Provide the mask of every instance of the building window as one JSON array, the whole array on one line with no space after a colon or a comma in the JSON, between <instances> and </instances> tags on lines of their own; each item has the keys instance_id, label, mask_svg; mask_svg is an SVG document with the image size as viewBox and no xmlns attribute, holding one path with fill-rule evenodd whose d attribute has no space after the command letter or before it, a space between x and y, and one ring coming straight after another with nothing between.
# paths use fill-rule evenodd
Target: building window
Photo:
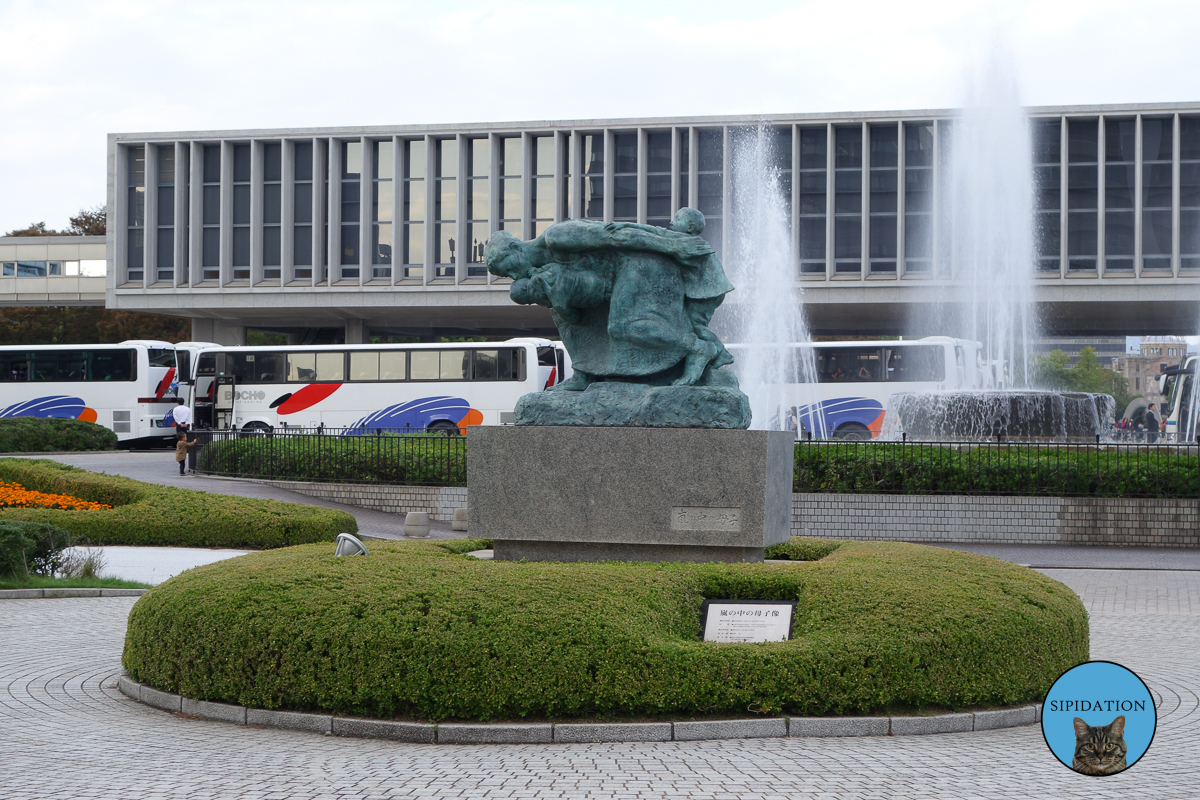
<instances>
[{"instance_id":1,"label":"building window","mask_svg":"<svg viewBox=\"0 0 1200 800\"><path fill-rule=\"evenodd\" d=\"M1032 129L1036 219L1036 240L1039 272L1060 273L1061 235L1061 120L1056 118L1051 120L1034 121Z\"/></svg>"},{"instance_id":2,"label":"building window","mask_svg":"<svg viewBox=\"0 0 1200 800\"><path fill-rule=\"evenodd\" d=\"M435 278L451 278L455 277L456 249L457 189L458 144L456 139L436 140L435 229L434 251Z\"/></svg>"},{"instance_id":3,"label":"building window","mask_svg":"<svg viewBox=\"0 0 1200 800\"><path fill-rule=\"evenodd\" d=\"M1183 117L1180 121L1180 227L1181 269L1200 269L1200 117Z\"/></svg>"},{"instance_id":4,"label":"building window","mask_svg":"<svg viewBox=\"0 0 1200 800\"><path fill-rule=\"evenodd\" d=\"M799 223L800 273L807 275L824 275L826 271L827 149L826 128L800 128L799 199Z\"/></svg>"},{"instance_id":5,"label":"building window","mask_svg":"<svg viewBox=\"0 0 1200 800\"><path fill-rule=\"evenodd\" d=\"M202 224L201 281L220 281L220 269L221 163L222 158L220 145L204 145L203 152Z\"/></svg>"},{"instance_id":6,"label":"building window","mask_svg":"<svg viewBox=\"0 0 1200 800\"><path fill-rule=\"evenodd\" d=\"M723 237L723 194L724 132L719 130L702 130L698 132L698 157L697 200L698 210L705 215L706 223L702 237L720 253Z\"/></svg>"},{"instance_id":7,"label":"building window","mask_svg":"<svg viewBox=\"0 0 1200 800\"><path fill-rule=\"evenodd\" d=\"M501 179L500 208L500 228L519 238L523 238L522 223L522 204L523 146L521 137L503 138L500 143L500 155L501 159L500 170Z\"/></svg>"},{"instance_id":8,"label":"building window","mask_svg":"<svg viewBox=\"0 0 1200 800\"><path fill-rule=\"evenodd\" d=\"M416 140L404 142L404 156L405 162L403 196L403 258L405 278L423 278L424 245L426 146L424 141Z\"/></svg>"},{"instance_id":9,"label":"building window","mask_svg":"<svg viewBox=\"0 0 1200 800\"><path fill-rule=\"evenodd\" d=\"M1132 273L1134 266L1135 242L1135 219L1136 119L1131 118L1123 120L1105 120L1105 271Z\"/></svg>"},{"instance_id":10,"label":"building window","mask_svg":"<svg viewBox=\"0 0 1200 800\"><path fill-rule=\"evenodd\" d=\"M263 280L278 281L281 276L282 175L282 144L275 142L265 144L263 148L263 233L262 250Z\"/></svg>"},{"instance_id":11,"label":"building window","mask_svg":"<svg viewBox=\"0 0 1200 800\"><path fill-rule=\"evenodd\" d=\"M232 280L237 281L248 281L250 277L250 230L251 208L251 146L247 144L238 144L233 147L233 217L232 240Z\"/></svg>"},{"instance_id":12,"label":"building window","mask_svg":"<svg viewBox=\"0 0 1200 800\"><path fill-rule=\"evenodd\" d=\"M861 273L862 238L862 153L863 147L861 126L836 128L834 157L835 175L835 194L834 247L835 271L839 273Z\"/></svg>"},{"instance_id":13,"label":"building window","mask_svg":"<svg viewBox=\"0 0 1200 800\"><path fill-rule=\"evenodd\" d=\"M904 238L905 272L915 274L929 274L932 266L933 214L933 179L934 131L932 123L908 123L904 125L905 152L904 199Z\"/></svg>"},{"instance_id":14,"label":"building window","mask_svg":"<svg viewBox=\"0 0 1200 800\"><path fill-rule=\"evenodd\" d=\"M145 204L145 146L137 146L128 148L127 193L128 200L127 217L127 264L126 281L133 283L141 283L144 279Z\"/></svg>"},{"instance_id":15,"label":"building window","mask_svg":"<svg viewBox=\"0 0 1200 800\"><path fill-rule=\"evenodd\" d=\"M374 149L372 195L372 279L390 279L392 272L393 176L393 144L391 140L373 142Z\"/></svg>"},{"instance_id":16,"label":"building window","mask_svg":"<svg viewBox=\"0 0 1200 800\"><path fill-rule=\"evenodd\" d=\"M1068 124L1068 176L1067 243L1068 269L1074 272L1095 270L1098 244L1098 120L1069 119Z\"/></svg>"},{"instance_id":17,"label":"building window","mask_svg":"<svg viewBox=\"0 0 1200 800\"><path fill-rule=\"evenodd\" d=\"M311 281L313 260L313 196L314 151L312 142L296 142L294 149L293 258L293 281Z\"/></svg>"},{"instance_id":18,"label":"building window","mask_svg":"<svg viewBox=\"0 0 1200 800\"><path fill-rule=\"evenodd\" d=\"M583 200L583 219L604 220L604 135L599 133L582 135L582 152L583 174L582 178Z\"/></svg>"},{"instance_id":19,"label":"building window","mask_svg":"<svg viewBox=\"0 0 1200 800\"><path fill-rule=\"evenodd\" d=\"M615 134L613 138L614 148L613 219L617 221L637 221L637 203L638 137L636 133Z\"/></svg>"},{"instance_id":20,"label":"building window","mask_svg":"<svg viewBox=\"0 0 1200 800\"><path fill-rule=\"evenodd\" d=\"M469 238L467 277L486 277L486 268L483 264L483 253L489 236L490 166L490 141L487 137L469 140L467 150L468 163L466 173L469 178L470 185L467 189L467 229Z\"/></svg>"},{"instance_id":21,"label":"building window","mask_svg":"<svg viewBox=\"0 0 1200 800\"><path fill-rule=\"evenodd\" d=\"M870 273L895 273L897 269L898 162L899 144L899 130L895 124L870 126L869 221L869 247Z\"/></svg>"},{"instance_id":22,"label":"building window","mask_svg":"<svg viewBox=\"0 0 1200 800\"><path fill-rule=\"evenodd\" d=\"M1172 203L1173 119L1167 118L1142 119L1143 164L1142 169L1143 205L1142 232L1142 270L1170 270L1172 249Z\"/></svg>"},{"instance_id":23,"label":"building window","mask_svg":"<svg viewBox=\"0 0 1200 800\"><path fill-rule=\"evenodd\" d=\"M358 141L342 141L340 186L341 196L340 239L340 280L357 280L360 275L360 238L361 203L362 143Z\"/></svg>"},{"instance_id":24,"label":"building window","mask_svg":"<svg viewBox=\"0 0 1200 800\"><path fill-rule=\"evenodd\" d=\"M174 196L176 168L174 143L156 147L158 165L156 260L156 281L171 283L174 279Z\"/></svg>"},{"instance_id":25,"label":"building window","mask_svg":"<svg viewBox=\"0 0 1200 800\"><path fill-rule=\"evenodd\" d=\"M556 153L554 136L532 136L533 154L532 164L534 165L532 206L533 210L534 238L540 235L554 222L555 196L554 178Z\"/></svg>"},{"instance_id":26,"label":"building window","mask_svg":"<svg viewBox=\"0 0 1200 800\"><path fill-rule=\"evenodd\" d=\"M671 131L655 131L647 133L646 140L647 147L646 160L647 171L646 198L646 215L648 224L665 228L669 226L673 210L671 206ZM686 205L686 195L684 199Z\"/></svg>"}]
</instances>

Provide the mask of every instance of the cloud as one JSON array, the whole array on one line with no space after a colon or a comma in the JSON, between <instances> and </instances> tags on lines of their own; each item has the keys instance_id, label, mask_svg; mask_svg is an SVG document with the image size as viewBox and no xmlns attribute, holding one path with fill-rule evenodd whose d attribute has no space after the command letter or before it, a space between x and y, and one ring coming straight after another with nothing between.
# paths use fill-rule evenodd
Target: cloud
<instances>
[{"instance_id":1,"label":"cloud","mask_svg":"<svg viewBox=\"0 0 1200 800\"><path fill-rule=\"evenodd\" d=\"M112 132L688 115L789 113L948 107L961 103L969 67L997 27L1008 31L1026 104L1191 100L1197 75L1188 38L1200 21L1200 6L1183 2L1118 3L1112 0L896 2L824 0L730 4L706 0L690 3L620 0L603 4L529 2L414 3L377 0L177 3L100 0L88 3L20 1L0 5L0 28L7 34L0 55L0 84L8 122L0 134L0 231L42 219L58 227L79 207L104 201L106 133Z\"/></svg>"}]
</instances>

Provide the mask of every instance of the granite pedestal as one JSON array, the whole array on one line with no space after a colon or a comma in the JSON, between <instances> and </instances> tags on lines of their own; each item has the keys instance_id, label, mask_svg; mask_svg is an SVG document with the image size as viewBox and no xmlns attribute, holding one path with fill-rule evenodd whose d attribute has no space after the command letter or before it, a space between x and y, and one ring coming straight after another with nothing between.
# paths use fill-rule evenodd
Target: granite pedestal
<instances>
[{"instance_id":1,"label":"granite pedestal","mask_svg":"<svg viewBox=\"0 0 1200 800\"><path fill-rule=\"evenodd\" d=\"M581 561L620 560L648 561L761 561L765 547L789 540L794 436L791 432L705 429L516 426L470 428L468 435L468 527L473 537L493 539L496 560Z\"/></svg>"}]
</instances>

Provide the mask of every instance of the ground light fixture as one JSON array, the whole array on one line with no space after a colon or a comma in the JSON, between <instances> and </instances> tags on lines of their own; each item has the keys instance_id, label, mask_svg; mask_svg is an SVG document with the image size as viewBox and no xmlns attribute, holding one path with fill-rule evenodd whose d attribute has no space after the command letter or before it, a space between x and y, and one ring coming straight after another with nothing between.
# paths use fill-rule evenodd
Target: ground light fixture
<instances>
[{"instance_id":1,"label":"ground light fixture","mask_svg":"<svg viewBox=\"0 0 1200 800\"><path fill-rule=\"evenodd\" d=\"M336 543L335 556L364 555L370 555L364 544L356 537L348 533L342 533L337 536Z\"/></svg>"}]
</instances>

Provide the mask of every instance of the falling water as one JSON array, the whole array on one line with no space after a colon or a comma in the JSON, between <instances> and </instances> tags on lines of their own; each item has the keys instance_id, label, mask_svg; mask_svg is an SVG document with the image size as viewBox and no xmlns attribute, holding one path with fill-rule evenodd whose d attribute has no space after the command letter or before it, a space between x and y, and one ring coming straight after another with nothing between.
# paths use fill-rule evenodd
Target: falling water
<instances>
[{"instance_id":1,"label":"falling water","mask_svg":"<svg viewBox=\"0 0 1200 800\"><path fill-rule=\"evenodd\" d=\"M726 268L736 291L727 296L713 323L726 342L744 344L733 349L737 361L733 367L751 404L754 429L788 429L790 408L815 408L815 361L810 347L795 351L788 344L810 341L796 280L796 262L792 248L788 207L780 165L788 163L790 153L783 152L778 133L766 125L734 132L732 144L732 223L726 249ZM824 435L819 419L802 419L798 422L816 435ZM796 396L789 384L813 387L812 397Z\"/></svg>"},{"instance_id":2,"label":"falling water","mask_svg":"<svg viewBox=\"0 0 1200 800\"><path fill-rule=\"evenodd\" d=\"M996 46L980 66L961 117L944 130L950 139L948 173L945 177L939 228L939 251L950 256L941 263L932 316L927 307L920 312L924 319L910 327L923 333L934 332L982 342L982 357L1008 374L1007 386L1027 386L1031 375L1027 345L1038 334L1033 302L1035 252L1033 238L1033 179L1029 122L1022 108L1011 54ZM937 330L928 329L931 318Z\"/></svg>"}]
</instances>

